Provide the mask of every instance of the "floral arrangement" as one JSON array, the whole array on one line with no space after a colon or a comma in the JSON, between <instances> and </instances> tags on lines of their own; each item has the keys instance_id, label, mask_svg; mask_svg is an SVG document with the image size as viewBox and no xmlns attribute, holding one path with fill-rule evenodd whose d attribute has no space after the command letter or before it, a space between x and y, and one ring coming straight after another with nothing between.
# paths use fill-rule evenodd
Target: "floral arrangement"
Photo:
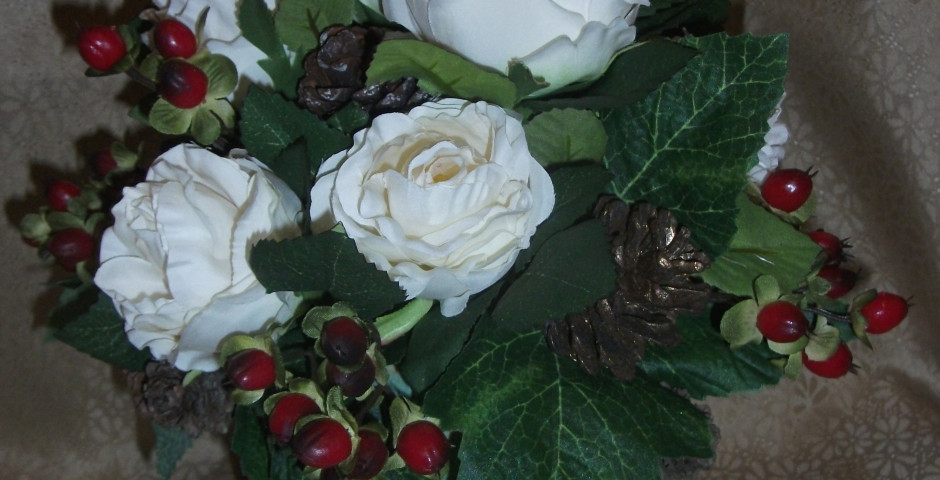
<instances>
[{"instance_id":1,"label":"floral arrangement","mask_svg":"<svg viewBox=\"0 0 940 480\"><path fill-rule=\"evenodd\" d=\"M654 478L707 467L717 433L699 399L761 388L805 371L834 379L854 371L849 343L889 331L906 317L909 301L895 294L871 290L850 295L859 273L848 266L847 243L822 230L806 231L816 200L811 172L779 167L788 133L781 121L788 37L724 34L727 0L465 1L379 0L161 0L124 25L86 27L77 42L90 76L125 74L153 90L129 114L168 138L155 159L119 142L93 156L94 174L84 186L58 180L48 187L48 204L21 220L24 239L75 276L65 282L52 321L54 337L127 372L135 402L157 432L157 468L164 479L200 433L228 433L243 474L251 479L482 478Z\"/></svg>"}]
</instances>

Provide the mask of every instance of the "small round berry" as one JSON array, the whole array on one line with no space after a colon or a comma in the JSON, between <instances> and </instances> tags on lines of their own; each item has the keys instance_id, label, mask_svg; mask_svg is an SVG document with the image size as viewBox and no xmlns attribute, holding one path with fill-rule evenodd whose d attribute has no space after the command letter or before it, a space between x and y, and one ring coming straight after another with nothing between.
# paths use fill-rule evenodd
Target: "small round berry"
<instances>
[{"instance_id":1,"label":"small round berry","mask_svg":"<svg viewBox=\"0 0 940 480\"><path fill-rule=\"evenodd\" d=\"M763 306L757 314L757 327L761 334L769 340L779 343L788 343L796 341L805 335L809 327L809 322L798 306L785 301L776 301Z\"/></svg>"},{"instance_id":2,"label":"small round berry","mask_svg":"<svg viewBox=\"0 0 940 480\"><path fill-rule=\"evenodd\" d=\"M843 241L831 233L821 230L816 230L807 234L823 251L827 260L826 265L835 265L841 262L844 257L844 251L845 245Z\"/></svg>"},{"instance_id":3,"label":"small round berry","mask_svg":"<svg viewBox=\"0 0 940 480\"><path fill-rule=\"evenodd\" d=\"M348 367L360 364L365 356L368 346L368 339L364 330L355 320L349 317L342 316L331 320L325 323L320 338L320 343L324 356L331 362L339 366Z\"/></svg>"},{"instance_id":4,"label":"small round berry","mask_svg":"<svg viewBox=\"0 0 940 480\"><path fill-rule=\"evenodd\" d=\"M291 441L291 447L302 463L312 468L319 469L329 468L338 465L347 459L352 452L352 442L349 433L342 424L331 418L320 418L303 425Z\"/></svg>"},{"instance_id":5,"label":"small round berry","mask_svg":"<svg viewBox=\"0 0 940 480\"><path fill-rule=\"evenodd\" d=\"M104 178L112 171L118 168L118 165L110 149L104 149L94 154L91 158L91 165L96 175L100 178Z\"/></svg>"},{"instance_id":6,"label":"small round berry","mask_svg":"<svg viewBox=\"0 0 940 480\"><path fill-rule=\"evenodd\" d=\"M344 396L354 398L361 396L371 387L375 379L376 373L376 368L372 359L367 356L356 370L346 372L336 365L331 362L327 362L326 369L326 377L330 385L339 386Z\"/></svg>"},{"instance_id":7,"label":"small round berry","mask_svg":"<svg viewBox=\"0 0 940 480\"><path fill-rule=\"evenodd\" d=\"M846 345L843 341L838 347L834 354L827 359L820 361L816 361L809 359L805 352L802 353L802 357L803 365L811 372L819 376L826 378L838 378L843 376L852 370L852 365L853 355Z\"/></svg>"},{"instance_id":8,"label":"small round berry","mask_svg":"<svg viewBox=\"0 0 940 480\"><path fill-rule=\"evenodd\" d=\"M47 247L49 251L61 266L69 270L74 270L78 263L88 259L94 252L94 242L90 234L84 230L79 228L68 228L54 234L50 240Z\"/></svg>"},{"instance_id":9,"label":"small round berry","mask_svg":"<svg viewBox=\"0 0 940 480\"><path fill-rule=\"evenodd\" d=\"M263 390L275 383L276 374L275 361L271 355L260 349L245 349L227 358L225 369L234 385L238 388L244 390Z\"/></svg>"},{"instance_id":10,"label":"small round berry","mask_svg":"<svg viewBox=\"0 0 940 480\"><path fill-rule=\"evenodd\" d=\"M114 26L94 26L83 29L79 35L78 44L79 52L83 60L91 67L100 71L108 71L127 54L126 44Z\"/></svg>"},{"instance_id":11,"label":"small round berry","mask_svg":"<svg viewBox=\"0 0 940 480\"><path fill-rule=\"evenodd\" d=\"M861 308L860 312L868 321L868 325L866 331L873 334L880 334L889 331L897 326L907 315L909 306L906 300L897 295L886 292L879 292L874 299Z\"/></svg>"},{"instance_id":12,"label":"small round berry","mask_svg":"<svg viewBox=\"0 0 940 480\"><path fill-rule=\"evenodd\" d=\"M177 59L164 61L158 72L158 93L169 103L181 109L189 109L197 106L205 100L208 89L208 77L201 69L183 60Z\"/></svg>"},{"instance_id":13,"label":"small round berry","mask_svg":"<svg viewBox=\"0 0 940 480\"><path fill-rule=\"evenodd\" d=\"M829 281L830 287L826 294L830 298L836 299L842 297L850 291L855 285L858 279L858 274L854 272L835 266L828 265L821 268L818 274L819 277Z\"/></svg>"},{"instance_id":14,"label":"small round berry","mask_svg":"<svg viewBox=\"0 0 940 480\"><path fill-rule=\"evenodd\" d=\"M279 399L272 410L269 416L268 421L269 430L279 444L287 444L293 436L296 422L302 417L315 414L321 412L319 407L313 399L306 395L299 393L288 393Z\"/></svg>"},{"instance_id":15,"label":"small round berry","mask_svg":"<svg viewBox=\"0 0 940 480\"><path fill-rule=\"evenodd\" d=\"M761 187L761 195L765 202L772 207L789 213L795 211L805 204L811 193L813 185L811 176L807 172L797 169L780 169L772 172L767 176Z\"/></svg>"},{"instance_id":16,"label":"small round berry","mask_svg":"<svg viewBox=\"0 0 940 480\"><path fill-rule=\"evenodd\" d=\"M429 475L438 472L447 462L449 446L443 431L435 424L426 420L418 420L404 426L398 436L396 450L409 469L420 475Z\"/></svg>"},{"instance_id":17,"label":"small round berry","mask_svg":"<svg viewBox=\"0 0 940 480\"><path fill-rule=\"evenodd\" d=\"M64 212L68 210L68 200L81 196L81 189L77 184L62 180L57 180L50 183L46 193L47 200L51 208L56 211Z\"/></svg>"},{"instance_id":18,"label":"small round berry","mask_svg":"<svg viewBox=\"0 0 940 480\"><path fill-rule=\"evenodd\" d=\"M175 57L188 58L195 54L197 50L197 44L195 36L190 28L178 20L172 18L161 21L154 27L153 34L155 47L158 53L165 58L171 58Z\"/></svg>"},{"instance_id":19,"label":"small round berry","mask_svg":"<svg viewBox=\"0 0 940 480\"><path fill-rule=\"evenodd\" d=\"M346 477L351 480L361 480L370 479L378 475L382 470L389 456L389 453L384 441L378 433L370 430L361 430L358 432L359 438L358 448L356 452L354 465L352 470Z\"/></svg>"}]
</instances>

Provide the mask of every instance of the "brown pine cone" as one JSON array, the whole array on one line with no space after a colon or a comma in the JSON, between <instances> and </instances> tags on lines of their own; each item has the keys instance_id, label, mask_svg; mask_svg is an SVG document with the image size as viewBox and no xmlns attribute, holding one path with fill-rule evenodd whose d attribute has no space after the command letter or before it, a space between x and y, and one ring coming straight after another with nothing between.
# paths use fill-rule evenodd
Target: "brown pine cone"
<instances>
[{"instance_id":1,"label":"brown pine cone","mask_svg":"<svg viewBox=\"0 0 940 480\"><path fill-rule=\"evenodd\" d=\"M227 433L230 424L233 405L229 391L222 387L225 372L221 371L201 374L185 387L181 384L186 374L166 362L149 362L146 366L144 372L132 372L128 374L128 383L132 391L134 403L143 416L164 427L181 429L194 438L204 431L216 433Z\"/></svg>"}]
</instances>

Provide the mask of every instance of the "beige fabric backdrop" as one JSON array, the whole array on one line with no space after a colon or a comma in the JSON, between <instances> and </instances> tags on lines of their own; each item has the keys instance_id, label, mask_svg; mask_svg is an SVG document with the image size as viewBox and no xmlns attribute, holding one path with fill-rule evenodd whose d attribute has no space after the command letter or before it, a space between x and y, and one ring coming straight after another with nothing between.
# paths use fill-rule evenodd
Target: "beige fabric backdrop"
<instances>
[{"instance_id":1,"label":"beige fabric backdrop","mask_svg":"<svg viewBox=\"0 0 940 480\"><path fill-rule=\"evenodd\" d=\"M786 164L817 167L820 190L818 224L854 242L856 259L870 275L871 283L915 297L917 305L908 321L895 332L875 339L875 353L854 347L860 375L830 382L808 376L762 392L709 401L722 432L716 465L704 478L940 479L940 336L935 289L940 282L940 156L940 32L940 0L749 0L745 12L745 29L758 33L791 33L791 55L785 116L792 133ZM80 154L107 145L109 131L121 138L137 128L126 117L122 79L90 80L81 77L82 64L69 40L93 6L99 17L125 19L144 3L130 0L131 7L116 12L119 1L65 0L58 2L7 0L0 3L0 150L3 160L0 181L7 223L1 233L0 353L0 477L12 479L157 479L148 459L152 441L136 417L120 377L104 365L55 343L45 343L41 319L55 299L44 288L50 276L20 240L15 226L21 216L32 209L43 181L70 176L82 166ZM186 457L174 479L231 478L232 468L223 443L204 438Z\"/></svg>"}]
</instances>

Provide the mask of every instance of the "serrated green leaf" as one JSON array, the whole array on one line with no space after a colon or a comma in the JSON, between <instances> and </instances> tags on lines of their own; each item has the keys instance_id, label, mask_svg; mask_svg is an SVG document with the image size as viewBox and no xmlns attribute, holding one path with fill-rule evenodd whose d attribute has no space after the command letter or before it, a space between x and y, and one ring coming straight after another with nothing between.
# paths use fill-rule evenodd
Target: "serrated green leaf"
<instances>
[{"instance_id":1,"label":"serrated green leaf","mask_svg":"<svg viewBox=\"0 0 940 480\"><path fill-rule=\"evenodd\" d=\"M736 304L723 314L720 324L720 332L722 337L730 344L732 348L737 348L749 344L759 343L763 338L763 336L756 326L756 319L759 309L757 302L752 299L746 299Z\"/></svg>"},{"instance_id":2,"label":"serrated green leaf","mask_svg":"<svg viewBox=\"0 0 940 480\"><path fill-rule=\"evenodd\" d=\"M194 439L180 429L168 428L163 427L156 423L152 423L156 438L155 453L156 451L156 466L158 474L164 479L169 479L176 467L179 461L194 443Z\"/></svg>"},{"instance_id":3,"label":"serrated green leaf","mask_svg":"<svg viewBox=\"0 0 940 480\"><path fill-rule=\"evenodd\" d=\"M378 270L359 253L353 240L340 233L329 231L313 236L306 236L280 242L262 241L251 250L250 265L261 283L269 291L328 291L337 299L350 304L361 318L370 319L390 310L405 299L404 293L398 285L390 280L387 274Z\"/></svg>"},{"instance_id":4,"label":"serrated green leaf","mask_svg":"<svg viewBox=\"0 0 940 480\"><path fill-rule=\"evenodd\" d=\"M509 287L498 302L493 312L494 320L503 327L518 332L525 332L542 327L547 320L580 310L612 292L616 285L616 275L606 228L597 219L591 219L563 231L549 238L535 255L530 265Z\"/></svg>"},{"instance_id":5,"label":"serrated green leaf","mask_svg":"<svg viewBox=\"0 0 940 480\"><path fill-rule=\"evenodd\" d=\"M574 362L554 355L547 349L541 331L517 335L488 324L464 350L425 398L424 409L427 414L441 419L441 428L459 430L462 434L459 456L459 478L464 479L646 479L661 478L660 461L662 457L710 457L711 436L705 416L686 400L648 381L617 382L608 377L586 375Z\"/></svg>"},{"instance_id":6,"label":"serrated green leaf","mask_svg":"<svg viewBox=\"0 0 940 480\"><path fill-rule=\"evenodd\" d=\"M767 120L783 94L783 81L786 71L787 40L786 36L757 37L746 35L735 37L719 34L701 38L688 37L681 42L702 52L690 61L686 67L643 101L606 114L603 118L609 137L606 164L614 176L612 188L615 194L628 203L644 200L672 211L679 221L693 232L693 241L713 258L725 250L735 231L736 199L746 184L746 173L764 142L763 137L768 128Z\"/></svg>"},{"instance_id":7,"label":"serrated green leaf","mask_svg":"<svg viewBox=\"0 0 940 480\"><path fill-rule=\"evenodd\" d=\"M236 406L234 410L234 423L231 441L231 450L238 457L241 473L252 480L268 480L269 468L269 451L267 437L259 419L260 409L252 406Z\"/></svg>"},{"instance_id":8,"label":"serrated green leaf","mask_svg":"<svg viewBox=\"0 0 940 480\"><path fill-rule=\"evenodd\" d=\"M736 221L737 231L731 240L729 247L701 276L704 281L721 290L740 296L752 296L753 280L762 275L772 276L777 280L781 292L791 292L801 284L811 270L821 248L806 235L749 200L743 193L737 200L738 214Z\"/></svg>"},{"instance_id":9,"label":"serrated green leaf","mask_svg":"<svg viewBox=\"0 0 940 480\"><path fill-rule=\"evenodd\" d=\"M372 84L398 80L404 77L417 77L419 87L432 94L472 100L484 100L508 108L514 105L516 97L516 87L506 76L487 71L455 54L449 52L429 43L416 40L405 39L380 42L367 72L367 83Z\"/></svg>"},{"instance_id":10,"label":"serrated green leaf","mask_svg":"<svg viewBox=\"0 0 940 480\"><path fill-rule=\"evenodd\" d=\"M162 98L158 98L154 103L149 112L148 121L151 126L159 132L170 135L181 135L187 133L195 115L199 109L195 108L187 109L181 109L174 106Z\"/></svg>"},{"instance_id":11,"label":"serrated green leaf","mask_svg":"<svg viewBox=\"0 0 940 480\"><path fill-rule=\"evenodd\" d=\"M541 165L546 166L576 161L599 161L603 159L608 139L603 124L593 111L572 109L556 109L538 115L524 125L524 129L530 152Z\"/></svg>"},{"instance_id":12,"label":"serrated green leaf","mask_svg":"<svg viewBox=\"0 0 940 480\"><path fill-rule=\"evenodd\" d=\"M267 55L258 63L270 76L276 90L288 98L294 98L296 94L296 84L299 78L303 75L302 62L299 58L295 62L291 62L278 36L273 13L268 9L264 0L241 0L237 12L238 25L246 39Z\"/></svg>"},{"instance_id":13,"label":"serrated green leaf","mask_svg":"<svg viewBox=\"0 0 940 480\"><path fill-rule=\"evenodd\" d=\"M312 184L312 175L310 162L307 155L308 147L305 140L302 138L286 148L273 160L265 163L277 176L282 179L299 198L306 200L309 195Z\"/></svg>"},{"instance_id":14,"label":"serrated green leaf","mask_svg":"<svg viewBox=\"0 0 940 480\"><path fill-rule=\"evenodd\" d=\"M341 0L280 0L275 17L275 25L279 37L291 51L307 52L317 47L319 43L319 33L333 25L350 25L353 21L353 16L356 10L357 1Z\"/></svg>"},{"instance_id":15,"label":"serrated green leaf","mask_svg":"<svg viewBox=\"0 0 940 480\"><path fill-rule=\"evenodd\" d=\"M703 399L707 396L725 397L737 392L756 390L764 386L778 383L781 377L780 371L769 362L771 353L761 345L749 345L730 350L726 342L711 324L708 311L702 315L678 317L677 325L682 336L682 343L670 349L652 346L647 349L643 359L637 366L644 376L659 382L664 382L672 387L685 390L692 398Z\"/></svg>"}]
</instances>

